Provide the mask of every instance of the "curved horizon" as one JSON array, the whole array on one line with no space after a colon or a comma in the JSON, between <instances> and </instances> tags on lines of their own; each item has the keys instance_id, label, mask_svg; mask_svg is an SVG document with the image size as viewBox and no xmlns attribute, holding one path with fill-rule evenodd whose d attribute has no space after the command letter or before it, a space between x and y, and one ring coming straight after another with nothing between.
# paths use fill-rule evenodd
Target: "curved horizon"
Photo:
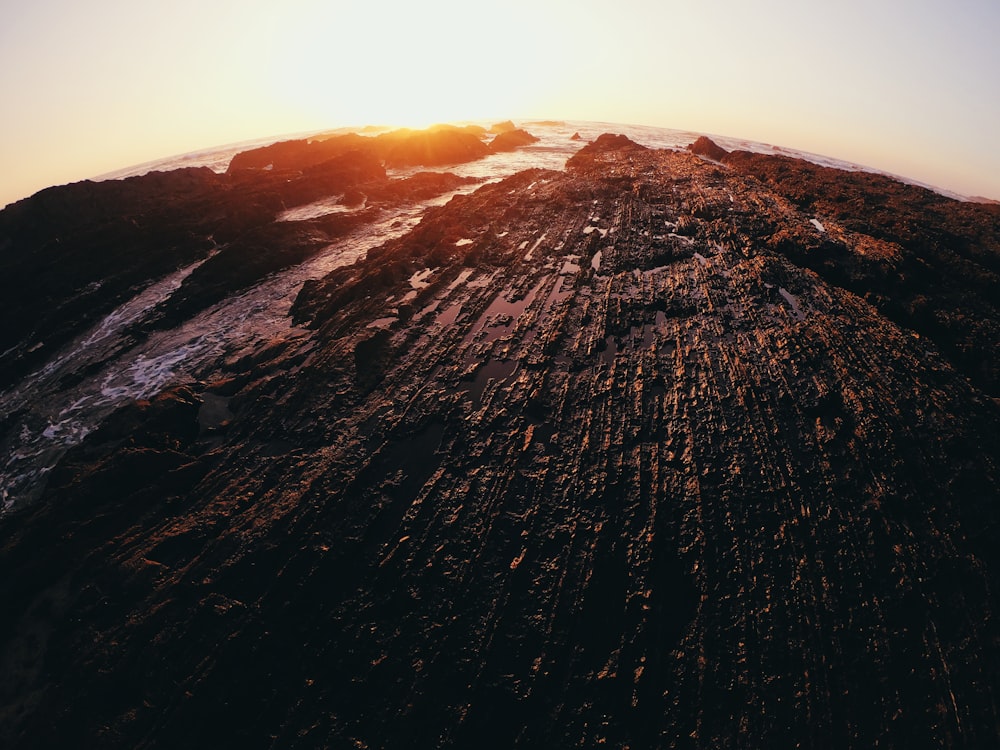
<instances>
[{"instance_id":1,"label":"curved horizon","mask_svg":"<svg viewBox=\"0 0 1000 750\"><path fill-rule=\"evenodd\" d=\"M833 157L965 195L1000 199L1000 97L995 96L1000 53L992 34L1000 25L1000 6L982 0L864 3L853 0L828 8L777 0L754 5L725 0L697 4L627 0L611 6L591 0L512 0L504 6L473 11L456 0L431 0L418 4L382 0L362 5L290 0L280 6L252 0L236 8L225 2L184 0L158 7L101 0L82 5L60 0L40 0L6 9L0 29L0 98L7 114L0 122L0 206L46 187L84 179L164 157L279 134L317 132L349 121L415 124L463 119L498 120L516 116L637 124L736 137Z\"/></svg>"},{"instance_id":2,"label":"curved horizon","mask_svg":"<svg viewBox=\"0 0 1000 750\"><path fill-rule=\"evenodd\" d=\"M632 123L550 117L506 117L502 118L443 120L426 123L370 123L352 126L336 126L289 133L274 134L231 142L199 147L191 150L153 156L143 161L117 167L98 174L88 175L41 187L31 193L0 203L0 210L49 188L86 181L118 180L162 169L176 169L185 166L205 166L219 159L198 159L193 157L207 157L224 152L234 152L281 141L306 138L325 133L359 133L367 129L391 130L407 128L422 129L440 125L456 125L475 124L484 126L509 120L522 127L549 122L573 123L580 126L604 126L628 129L641 128L689 135L692 141L699 136L771 149L796 158L819 159L827 166L842 169L857 169L885 175L902 182L926 188L953 199L983 202L1000 202L1000 198L964 193L946 186L929 183L908 175L894 173L870 164L864 164L832 154L805 150L789 144L773 143L725 133L714 133L643 123ZM185 159L192 164L172 164Z\"/></svg>"}]
</instances>

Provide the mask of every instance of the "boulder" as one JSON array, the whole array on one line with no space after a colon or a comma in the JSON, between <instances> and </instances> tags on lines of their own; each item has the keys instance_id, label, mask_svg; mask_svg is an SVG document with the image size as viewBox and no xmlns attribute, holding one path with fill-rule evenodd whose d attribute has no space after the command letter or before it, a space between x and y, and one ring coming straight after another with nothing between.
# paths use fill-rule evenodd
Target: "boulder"
<instances>
[{"instance_id":1,"label":"boulder","mask_svg":"<svg viewBox=\"0 0 1000 750\"><path fill-rule=\"evenodd\" d=\"M489 132L496 134L500 134L518 129L510 119L499 123L494 124L489 128Z\"/></svg>"},{"instance_id":2,"label":"boulder","mask_svg":"<svg viewBox=\"0 0 1000 750\"><path fill-rule=\"evenodd\" d=\"M518 148L538 142L539 139L523 129L516 129L498 134L490 144L491 150L495 152L504 152L516 150Z\"/></svg>"},{"instance_id":3,"label":"boulder","mask_svg":"<svg viewBox=\"0 0 1000 750\"><path fill-rule=\"evenodd\" d=\"M261 170L265 169L284 170L302 170L322 163L351 151L363 150L371 146L373 139L352 133L319 140L300 139L280 142L236 154L231 161L227 171L231 173L247 170Z\"/></svg>"},{"instance_id":4,"label":"boulder","mask_svg":"<svg viewBox=\"0 0 1000 750\"><path fill-rule=\"evenodd\" d=\"M435 166L468 162L484 157L490 153L490 149L474 134L455 129L437 129L426 131L398 131L380 136L376 139L378 147L383 152L386 165L392 167L423 166Z\"/></svg>"},{"instance_id":5,"label":"boulder","mask_svg":"<svg viewBox=\"0 0 1000 750\"><path fill-rule=\"evenodd\" d=\"M567 161L567 167L577 169L588 168L604 160L604 155L619 151L623 152L638 151L649 151L646 147L636 143L624 135L606 133L601 135L593 142L586 145Z\"/></svg>"},{"instance_id":6,"label":"boulder","mask_svg":"<svg viewBox=\"0 0 1000 750\"><path fill-rule=\"evenodd\" d=\"M700 136L696 141L688 146L687 149L697 155L704 156L717 161L721 161L730 153L705 136Z\"/></svg>"}]
</instances>

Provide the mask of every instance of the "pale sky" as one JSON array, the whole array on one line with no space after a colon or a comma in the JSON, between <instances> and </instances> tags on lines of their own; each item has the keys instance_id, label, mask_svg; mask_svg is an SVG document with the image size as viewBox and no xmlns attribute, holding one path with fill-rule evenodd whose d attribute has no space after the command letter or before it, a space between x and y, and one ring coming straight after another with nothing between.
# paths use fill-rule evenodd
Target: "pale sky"
<instances>
[{"instance_id":1,"label":"pale sky","mask_svg":"<svg viewBox=\"0 0 1000 750\"><path fill-rule=\"evenodd\" d=\"M239 0L34 0L3 3L0 15L0 206L51 185L83 179L162 157L255 138L369 123L424 125L440 121L540 118L594 120L659 126L753 139L848 160L962 193L1000 198L1000 0L848 0L814 5L797 0L689 0L503 0L489 4L454 0Z\"/></svg>"}]
</instances>

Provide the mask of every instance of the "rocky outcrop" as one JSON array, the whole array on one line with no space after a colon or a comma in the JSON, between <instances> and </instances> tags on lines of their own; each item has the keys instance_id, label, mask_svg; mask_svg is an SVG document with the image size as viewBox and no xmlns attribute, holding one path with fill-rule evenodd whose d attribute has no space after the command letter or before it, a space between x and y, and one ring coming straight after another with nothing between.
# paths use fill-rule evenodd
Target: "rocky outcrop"
<instances>
[{"instance_id":1,"label":"rocky outcrop","mask_svg":"<svg viewBox=\"0 0 1000 750\"><path fill-rule=\"evenodd\" d=\"M952 289L996 266L1000 235L992 208L945 202L869 175L826 172L797 161L732 154L724 168L684 152L652 151L621 137L601 136L559 171L529 170L428 211L414 229L302 289L294 313L313 335L273 339L252 356L221 363L214 377L125 408L63 460L39 503L0 521L0 743L9 748L238 746L357 747L871 747L985 747L996 740L1000 589L1000 412L984 382L969 378L943 327L919 332L893 318L882 305L917 288L937 315L951 315ZM934 270L939 294L915 271L921 259ZM983 297L975 313L996 325Z\"/></svg>"},{"instance_id":2,"label":"rocky outcrop","mask_svg":"<svg viewBox=\"0 0 1000 750\"><path fill-rule=\"evenodd\" d=\"M689 151L697 155L707 157L716 161L723 161L729 152L719 146L713 141L705 136L700 136L691 144L687 147Z\"/></svg>"},{"instance_id":3,"label":"rocky outcrop","mask_svg":"<svg viewBox=\"0 0 1000 750\"><path fill-rule=\"evenodd\" d=\"M495 152L513 151L524 146L530 145L539 141L539 138L522 129L517 129L506 131L496 136L489 145L491 150Z\"/></svg>"},{"instance_id":4,"label":"rocky outcrop","mask_svg":"<svg viewBox=\"0 0 1000 750\"><path fill-rule=\"evenodd\" d=\"M424 166L437 166L462 163L482 158L490 153L489 147L476 135L456 129L439 129L428 131L415 131L397 135L391 134L380 136L376 139L384 153L386 164L393 167Z\"/></svg>"},{"instance_id":5,"label":"rocky outcrop","mask_svg":"<svg viewBox=\"0 0 1000 750\"><path fill-rule=\"evenodd\" d=\"M588 144L575 155L583 157L608 151L621 151L625 152L642 151L649 150L642 146L634 142L624 135L607 133L601 135L594 141Z\"/></svg>"},{"instance_id":6,"label":"rocky outcrop","mask_svg":"<svg viewBox=\"0 0 1000 750\"><path fill-rule=\"evenodd\" d=\"M1000 206L955 201L926 189L902 183L882 175L836 170L785 157L737 151L726 157L726 164L756 178L798 210L817 218L824 231L804 226L800 232L783 232L773 237L774 246L796 262L864 298L890 320L934 341L955 367L993 397L1000 397L1000 352L994 343L1000 340L996 291L1000 286L1000 263L997 252L1000 229ZM844 250L854 244L856 253Z\"/></svg>"},{"instance_id":7,"label":"rocky outcrop","mask_svg":"<svg viewBox=\"0 0 1000 750\"><path fill-rule=\"evenodd\" d=\"M442 129L451 130L457 130L474 135L481 139L485 138L488 134L489 130L483 126L472 124L468 124L460 126L449 124L440 124L429 127L429 130L438 130Z\"/></svg>"},{"instance_id":8,"label":"rocky outcrop","mask_svg":"<svg viewBox=\"0 0 1000 750\"><path fill-rule=\"evenodd\" d=\"M296 140L282 142L240 153L233 157L229 166L229 173L267 169L305 171L352 152L359 153L380 161L391 167L434 166L463 163L484 157L491 152L481 139L486 130L477 126L458 127L447 125L438 125L424 130L400 129L374 136L363 136L355 134L340 135L320 140Z\"/></svg>"},{"instance_id":9,"label":"rocky outcrop","mask_svg":"<svg viewBox=\"0 0 1000 750\"><path fill-rule=\"evenodd\" d=\"M489 132L497 135L516 130L517 126L512 121L509 120L494 124L489 128Z\"/></svg>"},{"instance_id":10,"label":"rocky outcrop","mask_svg":"<svg viewBox=\"0 0 1000 750\"><path fill-rule=\"evenodd\" d=\"M232 173L252 169L303 170L343 155L349 152L369 149L373 138L351 133L322 139L299 139L279 142L266 146L252 149L236 154L229 163L228 172Z\"/></svg>"},{"instance_id":11,"label":"rocky outcrop","mask_svg":"<svg viewBox=\"0 0 1000 750\"><path fill-rule=\"evenodd\" d=\"M156 324L167 325L259 280L266 274L302 260L312 252L379 216L376 211L305 224L274 221L285 210L339 194L375 210L399 202L424 200L470 182L451 174L420 174L404 180L388 180L382 160L403 164L461 161L490 151L475 135L455 129L426 134L410 133L379 142L385 156L370 148L356 149L356 143L378 140L346 135L316 144L300 141L249 152L241 167L221 176L206 168L157 173L117 181L89 182L50 188L0 211L0 276L5 279L5 293L0 296L0 315L6 322L0 329L0 389L9 387L142 288L218 253L184 280L181 292L170 304L182 306Z\"/></svg>"},{"instance_id":12,"label":"rocky outcrop","mask_svg":"<svg viewBox=\"0 0 1000 750\"><path fill-rule=\"evenodd\" d=\"M80 183L47 189L0 211L0 273L5 289L0 298L0 351L5 352L0 372L0 388L8 387L34 366L38 366L87 325L109 312L138 286L205 256L213 246L209 225L221 228L259 224L276 208L266 200L252 207L230 204L224 179L208 169L186 169L117 181Z\"/></svg>"},{"instance_id":13,"label":"rocky outcrop","mask_svg":"<svg viewBox=\"0 0 1000 750\"><path fill-rule=\"evenodd\" d=\"M632 141L626 136L619 134L611 134L607 133L601 135L594 141L586 145L567 161L567 168L585 169L603 162L599 155L609 151L619 152L626 154L647 151L646 147Z\"/></svg>"}]
</instances>

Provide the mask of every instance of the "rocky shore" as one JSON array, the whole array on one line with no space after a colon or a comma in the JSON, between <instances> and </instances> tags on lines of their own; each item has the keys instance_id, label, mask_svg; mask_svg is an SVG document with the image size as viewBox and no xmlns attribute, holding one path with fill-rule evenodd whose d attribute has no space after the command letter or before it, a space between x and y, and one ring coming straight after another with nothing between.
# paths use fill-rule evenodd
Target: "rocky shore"
<instances>
[{"instance_id":1,"label":"rocky shore","mask_svg":"<svg viewBox=\"0 0 1000 750\"><path fill-rule=\"evenodd\" d=\"M291 315L311 336L274 339L249 356L220 362L216 374L123 407L60 462L38 502L0 519L0 742L4 747L531 748L913 747L978 748L996 745L1000 723L1000 407L998 401L1000 206L957 202L875 175L826 169L784 157L726 152L708 141L689 152L654 150L608 134L581 150L562 171L530 169L427 210L418 226L302 288ZM2 374L11 383L49 347L110 306L138 279L208 257L163 306L157 325L168 325L338 238L367 211L275 224L280 211L325 191L371 207L458 184L447 173L388 181L380 159L352 150L312 168L281 166L275 149L219 176L203 170L41 194L0 214L5 315L17 323L1 346L18 350ZM30 280L42 251L71 264L49 284ZM87 288L109 296L93 310Z\"/></svg>"}]
</instances>

